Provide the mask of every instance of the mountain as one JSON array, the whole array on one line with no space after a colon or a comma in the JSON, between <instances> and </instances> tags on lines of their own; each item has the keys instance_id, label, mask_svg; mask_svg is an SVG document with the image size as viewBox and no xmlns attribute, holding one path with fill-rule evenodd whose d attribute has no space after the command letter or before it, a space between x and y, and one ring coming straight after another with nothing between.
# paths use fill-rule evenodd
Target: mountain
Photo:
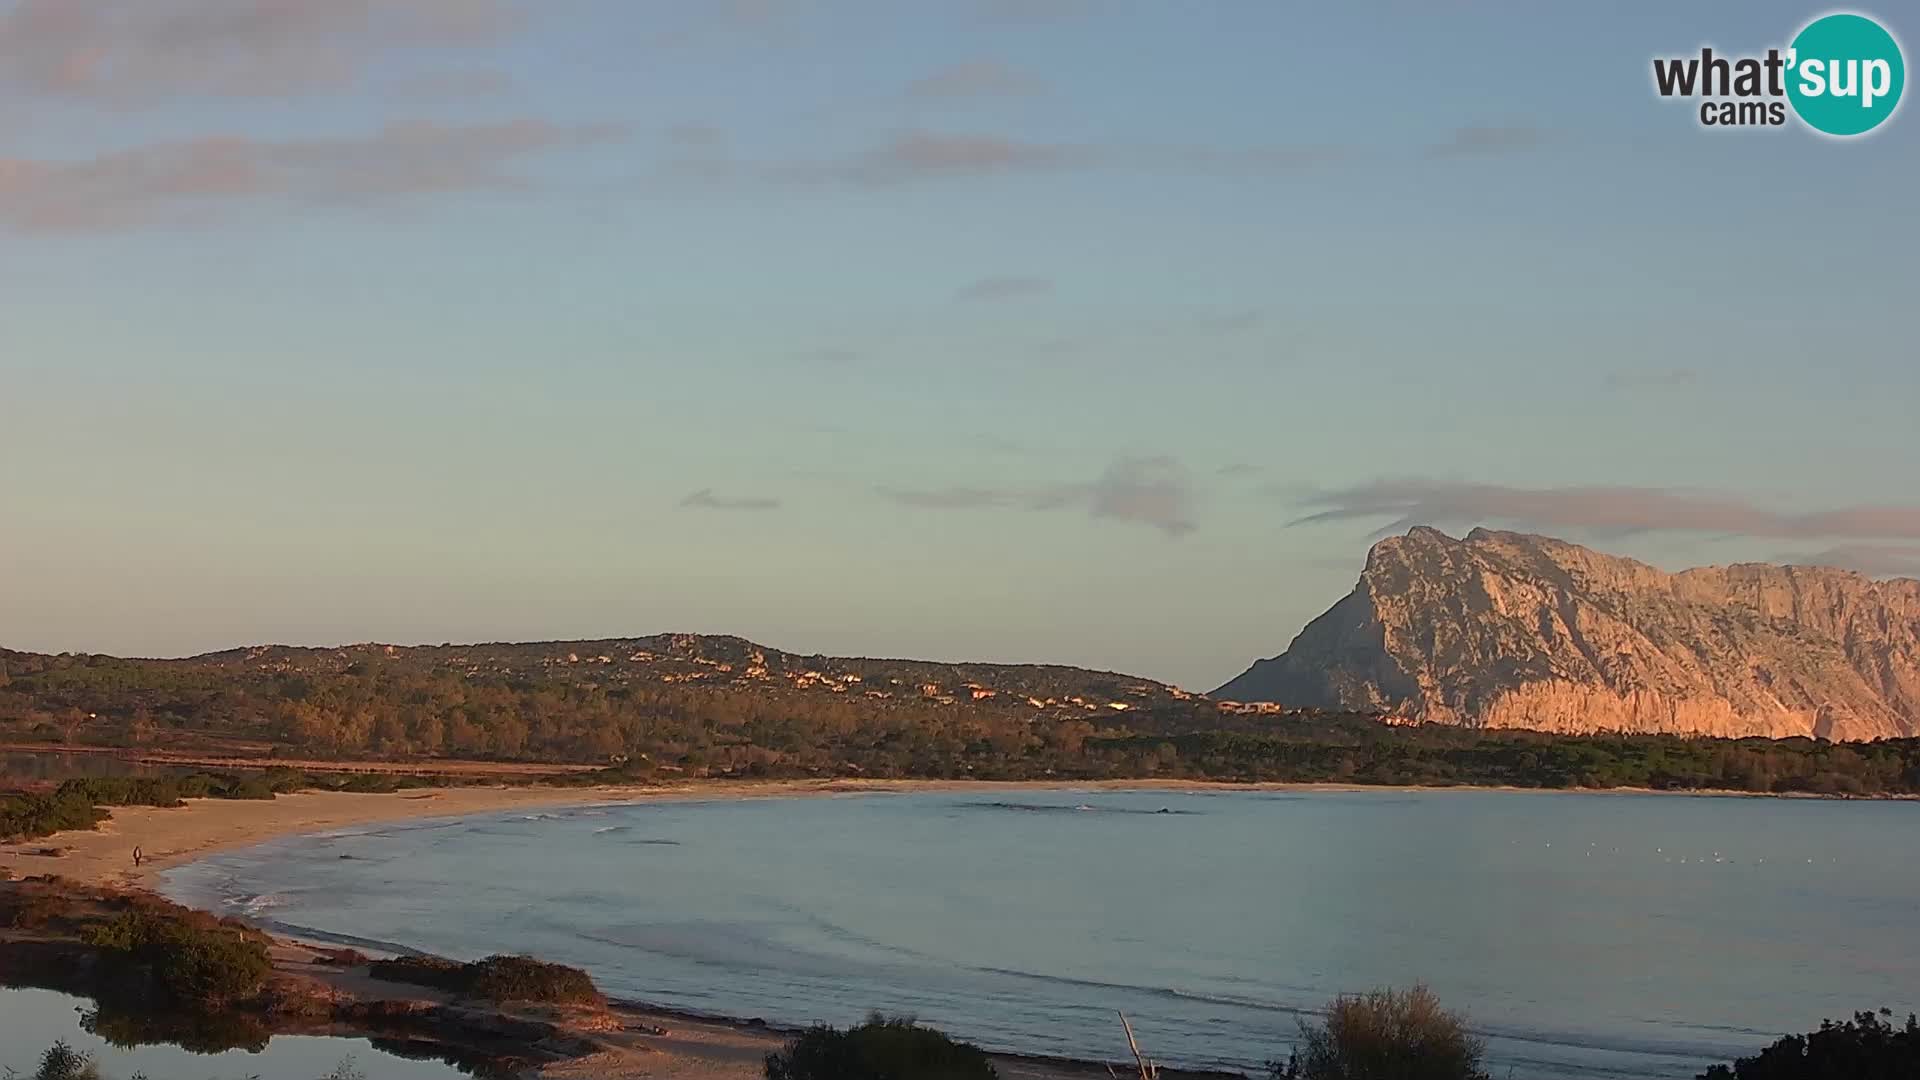
<instances>
[{"instance_id":1,"label":"mountain","mask_svg":"<svg viewBox=\"0 0 1920 1080\"><path fill-rule=\"evenodd\" d=\"M1669 572L1544 536L1476 529L1459 541L1433 528L1418 527L1375 544L1354 591L1306 627L1281 656L1261 661L1214 693L1219 698L1307 707L1378 710L1406 720L1565 732L1657 732L1708 735L1869 739L1920 734L1920 580L1877 580L1833 568L1747 564Z\"/></svg>"}]
</instances>

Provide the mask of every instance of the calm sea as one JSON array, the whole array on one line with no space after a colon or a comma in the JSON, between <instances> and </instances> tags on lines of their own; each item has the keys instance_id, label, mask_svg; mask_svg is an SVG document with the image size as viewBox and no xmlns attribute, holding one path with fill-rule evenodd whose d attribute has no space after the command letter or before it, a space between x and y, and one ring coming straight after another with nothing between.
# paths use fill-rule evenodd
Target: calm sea
<instances>
[{"instance_id":1,"label":"calm sea","mask_svg":"<svg viewBox=\"0 0 1920 1080\"><path fill-rule=\"evenodd\" d=\"M1169 1062L1253 1069L1287 1052L1300 1016L1339 992L1425 981L1485 1034L1496 1077L1679 1077L1858 1008L1920 1004L1920 804L1485 792L1168 793L1053 790L660 803L413 823L282 841L172 871L173 895L287 927L468 957L512 949L587 967L616 996L785 1024L855 1021L871 1010L908 1014L995 1049L1112 1058L1121 1052L1115 1010L1125 1010L1151 1054Z\"/></svg>"}]
</instances>

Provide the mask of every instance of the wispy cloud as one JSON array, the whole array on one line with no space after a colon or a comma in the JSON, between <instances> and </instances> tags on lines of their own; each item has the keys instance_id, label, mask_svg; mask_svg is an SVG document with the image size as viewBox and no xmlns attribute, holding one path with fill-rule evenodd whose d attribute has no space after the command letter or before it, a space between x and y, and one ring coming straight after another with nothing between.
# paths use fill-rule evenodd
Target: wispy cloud
<instances>
[{"instance_id":1,"label":"wispy cloud","mask_svg":"<svg viewBox=\"0 0 1920 1080\"><path fill-rule=\"evenodd\" d=\"M718 137L709 144L678 144L679 155L662 163L652 180L656 183L696 183L705 188L724 183L775 187L848 185L862 189L965 180L1101 170L1154 174L1277 175L1345 160L1346 152L1336 147L1300 146L1259 146L1247 148L1132 144L1083 144L1022 138L994 133L905 130L837 155L807 160L755 160L732 152Z\"/></svg>"},{"instance_id":2,"label":"wispy cloud","mask_svg":"<svg viewBox=\"0 0 1920 1080\"><path fill-rule=\"evenodd\" d=\"M1174 538L1194 530L1194 490L1188 470L1176 459L1164 456L1118 458L1092 481L1033 488L1001 488L962 486L928 489L879 488L880 496L901 505L930 510L1016 510L1034 512L1081 509L1090 517L1151 526Z\"/></svg>"},{"instance_id":3,"label":"wispy cloud","mask_svg":"<svg viewBox=\"0 0 1920 1080\"><path fill-rule=\"evenodd\" d=\"M1217 474L1223 477L1244 477L1258 474L1262 471L1260 466L1244 462L1233 462L1221 466L1216 470Z\"/></svg>"},{"instance_id":4,"label":"wispy cloud","mask_svg":"<svg viewBox=\"0 0 1920 1080\"><path fill-rule=\"evenodd\" d=\"M81 0L21 0L0 11L0 82L48 97L94 101L127 107L179 97L258 97L304 93L354 82L387 50L416 44L443 47L484 44L511 30L520 19L513 5L503 0L145 0L129 3L94 3Z\"/></svg>"},{"instance_id":5,"label":"wispy cloud","mask_svg":"<svg viewBox=\"0 0 1920 1080\"><path fill-rule=\"evenodd\" d=\"M385 96L392 99L421 103L441 103L462 102L501 96L514 89L514 80L507 72L482 69L451 69L421 73L397 80L385 88Z\"/></svg>"},{"instance_id":6,"label":"wispy cloud","mask_svg":"<svg viewBox=\"0 0 1920 1080\"><path fill-rule=\"evenodd\" d=\"M1039 93L1043 84L1035 76L995 60L983 60L950 65L936 70L909 84L906 92L909 97L921 100L947 100L992 97L1022 97Z\"/></svg>"},{"instance_id":7,"label":"wispy cloud","mask_svg":"<svg viewBox=\"0 0 1920 1080\"><path fill-rule=\"evenodd\" d=\"M782 504L778 498L751 496L728 496L717 494L712 488L703 488L682 498L678 505L683 508L734 511L769 511L779 509Z\"/></svg>"},{"instance_id":8,"label":"wispy cloud","mask_svg":"<svg viewBox=\"0 0 1920 1080\"><path fill-rule=\"evenodd\" d=\"M1533 488L1452 482L1415 478L1382 481L1305 495L1302 503L1322 508L1295 521L1295 525L1344 520L1390 519L1381 531L1395 531L1419 524L1445 525L1497 522L1542 529L1574 529L1613 534L1684 532L1778 538L1920 539L1920 505L1871 505L1804 513L1784 512L1766 508L1738 495L1674 489L1624 486Z\"/></svg>"},{"instance_id":9,"label":"wispy cloud","mask_svg":"<svg viewBox=\"0 0 1920 1080\"><path fill-rule=\"evenodd\" d=\"M1669 368L1665 369L1627 370L1608 373L1603 381L1607 388L1617 390L1656 389L1671 389L1696 384L1699 380L1699 372L1689 368Z\"/></svg>"},{"instance_id":10,"label":"wispy cloud","mask_svg":"<svg viewBox=\"0 0 1920 1080\"><path fill-rule=\"evenodd\" d=\"M162 222L202 220L237 208L272 203L354 205L449 192L526 189L530 183L509 170L511 164L543 152L614 138L619 132L606 127L569 127L527 120L479 125L404 124L362 136L281 141L232 136L150 144L75 160L0 159L0 225L25 230L99 230Z\"/></svg>"},{"instance_id":11,"label":"wispy cloud","mask_svg":"<svg viewBox=\"0 0 1920 1080\"><path fill-rule=\"evenodd\" d=\"M1500 154L1532 149L1548 141L1549 133L1542 129L1529 126L1467 126L1456 129L1445 140L1429 145L1425 152L1430 158Z\"/></svg>"},{"instance_id":12,"label":"wispy cloud","mask_svg":"<svg viewBox=\"0 0 1920 1080\"><path fill-rule=\"evenodd\" d=\"M865 363L864 355L852 349L833 347L806 350L792 355L793 360L802 365L820 369L843 370L858 367Z\"/></svg>"},{"instance_id":13,"label":"wispy cloud","mask_svg":"<svg viewBox=\"0 0 1920 1080\"><path fill-rule=\"evenodd\" d=\"M1096 157L1088 148L987 134L953 134L911 130L894 136L876 146L845 159L817 166L818 175L864 184L891 184L922 180L1058 170L1089 165Z\"/></svg>"},{"instance_id":14,"label":"wispy cloud","mask_svg":"<svg viewBox=\"0 0 1920 1080\"><path fill-rule=\"evenodd\" d=\"M1920 577L1920 546L1860 544L1845 544L1810 553L1788 553L1775 556L1774 561L1796 565L1831 566L1854 570L1873 576Z\"/></svg>"},{"instance_id":15,"label":"wispy cloud","mask_svg":"<svg viewBox=\"0 0 1920 1080\"><path fill-rule=\"evenodd\" d=\"M962 301L989 301L1015 299L1050 294L1054 288L1053 281L1044 278L1023 276L991 276L973 281L957 291L956 299Z\"/></svg>"}]
</instances>

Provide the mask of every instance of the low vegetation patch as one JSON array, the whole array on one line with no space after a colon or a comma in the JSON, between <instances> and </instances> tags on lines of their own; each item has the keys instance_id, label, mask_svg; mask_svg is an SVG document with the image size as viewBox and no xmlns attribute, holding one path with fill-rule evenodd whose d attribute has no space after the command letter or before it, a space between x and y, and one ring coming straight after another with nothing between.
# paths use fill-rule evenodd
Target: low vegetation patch
<instances>
[{"instance_id":1,"label":"low vegetation patch","mask_svg":"<svg viewBox=\"0 0 1920 1080\"><path fill-rule=\"evenodd\" d=\"M767 1080L993 1080L998 1076L983 1050L906 1019L875 1015L862 1025L844 1031L828 1026L814 1026L765 1059L764 1073Z\"/></svg>"},{"instance_id":2,"label":"low vegetation patch","mask_svg":"<svg viewBox=\"0 0 1920 1080\"><path fill-rule=\"evenodd\" d=\"M587 973L577 968L516 955L494 955L475 962L463 963L433 956L410 956L372 962L370 972L377 979L430 987L465 997L481 998L497 1002L527 1002L561 1004L603 1004L604 998Z\"/></svg>"}]
</instances>

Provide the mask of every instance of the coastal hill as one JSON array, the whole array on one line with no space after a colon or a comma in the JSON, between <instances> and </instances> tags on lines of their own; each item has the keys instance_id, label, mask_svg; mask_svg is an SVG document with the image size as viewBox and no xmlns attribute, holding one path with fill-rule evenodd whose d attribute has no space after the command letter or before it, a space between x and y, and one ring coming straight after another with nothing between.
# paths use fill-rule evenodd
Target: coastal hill
<instances>
[{"instance_id":1,"label":"coastal hill","mask_svg":"<svg viewBox=\"0 0 1920 1080\"><path fill-rule=\"evenodd\" d=\"M1860 740L1920 735L1920 580L1876 580L1833 568L1744 564L1670 572L1545 536L1476 529L1458 541L1430 527L1377 542L1353 591L1301 631L1284 654L1259 662L1215 692L1222 698L1383 712L1397 720L1572 733L1619 732Z\"/></svg>"}]
</instances>

